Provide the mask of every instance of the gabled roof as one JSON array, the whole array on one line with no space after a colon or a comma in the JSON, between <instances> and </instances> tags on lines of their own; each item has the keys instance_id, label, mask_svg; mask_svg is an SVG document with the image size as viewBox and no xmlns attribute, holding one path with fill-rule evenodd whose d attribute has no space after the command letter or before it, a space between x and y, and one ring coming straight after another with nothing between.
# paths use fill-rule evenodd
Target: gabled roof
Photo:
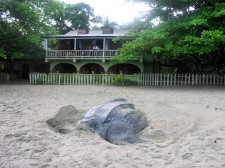
<instances>
[{"instance_id":1,"label":"gabled roof","mask_svg":"<svg viewBox=\"0 0 225 168\"><path fill-rule=\"evenodd\" d=\"M78 30L72 30L66 33L67 34L59 35L50 35L46 37L49 38L80 38L78 37L82 38L86 38L84 37L88 38L89 36L89 38L94 37L114 37L123 36L127 33L132 31L128 30L113 30L115 31L111 34L104 34L103 35L102 30L90 30L88 33L84 34L80 34L79 35Z\"/></svg>"}]
</instances>

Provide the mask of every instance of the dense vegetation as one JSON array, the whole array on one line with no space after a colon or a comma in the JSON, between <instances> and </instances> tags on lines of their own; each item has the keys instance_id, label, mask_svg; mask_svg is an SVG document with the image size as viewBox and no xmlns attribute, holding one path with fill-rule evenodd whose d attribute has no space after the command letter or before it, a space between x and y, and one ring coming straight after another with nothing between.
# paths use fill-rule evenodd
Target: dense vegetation
<instances>
[{"instance_id":1,"label":"dense vegetation","mask_svg":"<svg viewBox=\"0 0 225 168\"><path fill-rule=\"evenodd\" d=\"M51 34L59 34L67 32L73 28L83 27L88 28L91 22L96 22L98 17L94 17L93 13L93 9L87 4L83 3L73 4L66 4L56 0L0 0L0 58L12 60L22 58L29 58L33 59L43 57L44 55L44 51L42 46L43 36Z\"/></svg>"},{"instance_id":2,"label":"dense vegetation","mask_svg":"<svg viewBox=\"0 0 225 168\"><path fill-rule=\"evenodd\" d=\"M168 66L177 67L178 71L183 73L188 72L199 73L203 72L220 73L225 73L225 5L224 1L220 0L139 0L139 2L145 2L150 6L151 10L139 21L139 25L142 25L146 30L138 34L132 35L136 38L131 42L124 44L120 51L120 56L116 57L116 61L124 61L141 55L145 60L153 59L164 66ZM161 22L156 26L152 26L152 20L157 20Z\"/></svg>"}]
</instances>

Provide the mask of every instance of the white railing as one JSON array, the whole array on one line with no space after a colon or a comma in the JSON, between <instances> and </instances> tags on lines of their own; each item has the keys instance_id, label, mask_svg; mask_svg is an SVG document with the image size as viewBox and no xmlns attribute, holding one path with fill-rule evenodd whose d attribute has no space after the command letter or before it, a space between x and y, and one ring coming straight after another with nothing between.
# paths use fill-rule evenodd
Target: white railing
<instances>
[{"instance_id":1,"label":"white railing","mask_svg":"<svg viewBox=\"0 0 225 168\"><path fill-rule=\"evenodd\" d=\"M150 86L225 86L225 75L207 74L161 74L157 73L145 74L144 73L135 75L129 75L107 74L74 74L54 73L30 73L30 84L37 84L60 85L113 85L111 84L120 85L127 85Z\"/></svg>"},{"instance_id":2,"label":"white railing","mask_svg":"<svg viewBox=\"0 0 225 168\"><path fill-rule=\"evenodd\" d=\"M10 78L8 73L6 73L0 72L0 83L7 82L9 82L9 78Z\"/></svg>"},{"instance_id":3,"label":"white railing","mask_svg":"<svg viewBox=\"0 0 225 168\"><path fill-rule=\"evenodd\" d=\"M118 50L105 50L107 51L99 50L47 50L46 55L47 58L88 58L86 57L95 58L102 58L103 56L107 58L107 57L111 57L117 55L118 55Z\"/></svg>"},{"instance_id":4,"label":"white railing","mask_svg":"<svg viewBox=\"0 0 225 168\"><path fill-rule=\"evenodd\" d=\"M142 73L144 74L139 74L138 83L139 86L225 86L225 75L211 74L162 74L156 73L146 74Z\"/></svg>"},{"instance_id":5,"label":"white railing","mask_svg":"<svg viewBox=\"0 0 225 168\"><path fill-rule=\"evenodd\" d=\"M119 53L119 51L117 50L107 50L104 52L104 56L107 57L117 56Z\"/></svg>"}]
</instances>

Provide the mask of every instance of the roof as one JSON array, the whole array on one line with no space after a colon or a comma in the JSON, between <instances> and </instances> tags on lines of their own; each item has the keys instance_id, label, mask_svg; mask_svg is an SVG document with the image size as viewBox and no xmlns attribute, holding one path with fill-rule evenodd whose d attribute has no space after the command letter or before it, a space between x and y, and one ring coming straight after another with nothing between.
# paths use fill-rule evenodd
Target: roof
<instances>
[{"instance_id":1,"label":"roof","mask_svg":"<svg viewBox=\"0 0 225 168\"><path fill-rule=\"evenodd\" d=\"M129 30L113 30L115 31L111 34L104 34L103 35L102 30L91 30L86 34L78 34L78 30L72 30L66 33L67 34L59 35L50 35L46 37L49 38L71 38L78 37L76 38L82 37L80 38L90 37L88 38L93 37L115 37L122 36L129 32L132 32Z\"/></svg>"}]
</instances>

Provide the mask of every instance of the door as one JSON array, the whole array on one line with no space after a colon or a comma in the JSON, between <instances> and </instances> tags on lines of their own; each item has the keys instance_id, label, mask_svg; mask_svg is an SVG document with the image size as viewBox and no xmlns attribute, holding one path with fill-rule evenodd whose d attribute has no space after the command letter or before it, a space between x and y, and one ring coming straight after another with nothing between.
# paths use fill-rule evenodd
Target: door
<instances>
[{"instance_id":1,"label":"door","mask_svg":"<svg viewBox=\"0 0 225 168\"><path fill-rule=\"evenodd\" d=\"M21 69L21 78L24 79L29 79L30 65L28 64L22 64Z\"/></svg>"}]
</instances>

